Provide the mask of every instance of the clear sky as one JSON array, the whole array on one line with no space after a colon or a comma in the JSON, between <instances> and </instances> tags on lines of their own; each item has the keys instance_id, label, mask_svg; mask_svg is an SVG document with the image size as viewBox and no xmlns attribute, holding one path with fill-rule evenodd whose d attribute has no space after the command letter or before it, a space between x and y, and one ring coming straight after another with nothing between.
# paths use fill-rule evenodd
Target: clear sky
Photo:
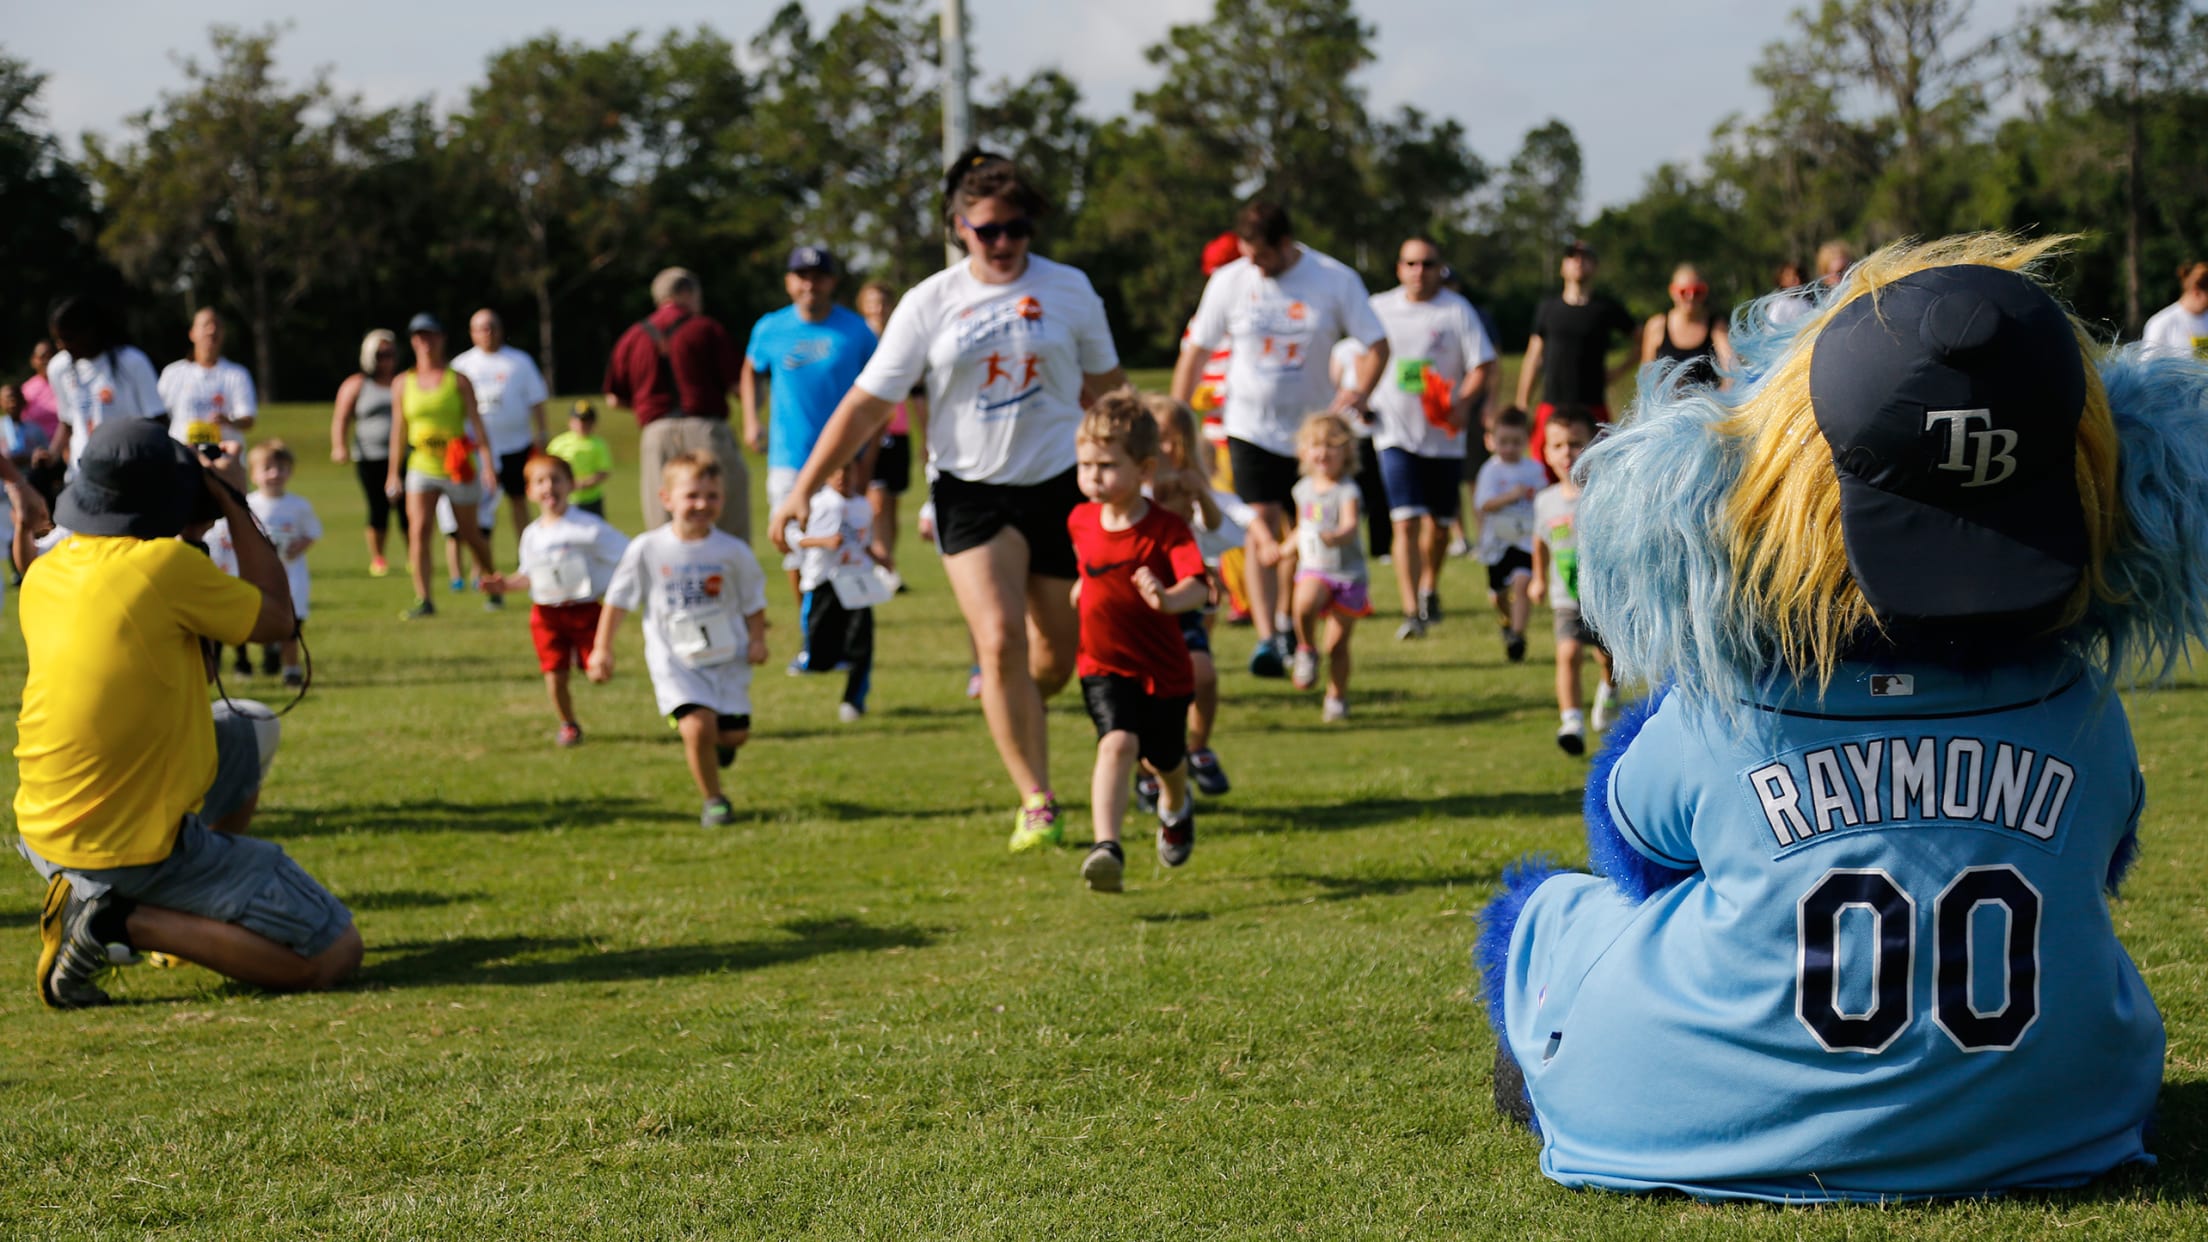
<instances>
[{"instance_id":1,"label":"clear sky","mask_svg":"<svg viewBox=\"0 0 2208 1242\"><path fill-rule=\"evenodd\" d=\"M1586 155L1588 212L1635 197L1647 173L1661 162L1691 160L1706 148L1710 130L1725 114L1758 110L1760 100L1747 75L1763 46L1788 34L1785 0L1560 0L1531 4L1452 0L1359 0L1359 12L1376 30L1377 62L1360 77L1373 105L1386 112L1406 103L1460 121L1480 156L1500 166L1529 129L1557 116L1573 128ZM51 124L70 139L85 130L119 134L125 119L182 81L172 55L203 52L207 25L292 23L278 50L287 76L327 64L339 86L381 106L427 94L457 104L491 51L553 28L567 38L599 42L640 26L649 33L707 24L742 46L778 7L769 0L667 0L636 6L581 0L459 6L408 0L341 6L267 0L107 0L96 5L44 4L10 13L1 46L50 76L43 99ZM1148 0L1139 4L1093 0L967 0L978 84L1056 66L1080 85L1092 115L1116 114L1157 77L1141 53L1171 25L1203 19L1213 0ZM1975 23L1988 32L2013 19L2023 0L1978 0ZM832 0L804 0L819 24L845 5Z\"/></svg>"}]
</instances>

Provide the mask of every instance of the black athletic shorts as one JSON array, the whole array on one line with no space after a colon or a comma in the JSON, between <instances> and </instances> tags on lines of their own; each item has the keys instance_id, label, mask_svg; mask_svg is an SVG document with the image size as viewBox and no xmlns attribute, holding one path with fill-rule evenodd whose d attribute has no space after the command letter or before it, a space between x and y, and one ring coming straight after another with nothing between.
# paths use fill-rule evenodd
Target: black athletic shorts
<instances>
[{"instance_id":1,"label":"black athletic shorts","mask_svg":"<svg viewBox=\"0 0 2208 1242\"><path fill-rule=\"evenodd\" d=\"M519 451L499 456L497 460L499 485L502 492L509 497L525 500L527 487L525 468L533 450L529 447Z\"/></svg>"},{"instance_id":2,"label":"black athletic shorts","mask_svg":"<svg viewBox=\"0 0 2208 1242\"><path fill-rule=\"evenodd\" d=\"M1079 571L1066 521L1074 508L1085 499L1080 491L1075 470L1033 485L980 484L943 473L933 482L932 493L940 550L946 557L980 547L1009 527L1023 536L1029 549L1031 575L1073 580Z\"/></svg>"},{"instance_id":3,"label":"black athletic shorts","mask_svg":"<svg viewBox=\"0 0 2208 1242\"><path fill-rule=\"evenodd\" d=\"M1169 773L1185 761L1187 714L1193 696L1159 697L1146 693L1137 679L1116 675L1093 675L1080 678L1084 700L1100 739L1113 732L1130 732L1138 739L1139 757L1160 773Z\"/></svg>"},{"instance_id":4,"label":"black athletic shorts","mask_svg":"<svg viewBox=\"0 0 2208 1242\"><path fill-rule=\"evenodd\" d=\"M1300 476L1299 464L1295 456L1282 456L1240 439L1230 437L1227 442L1235 494L1247 503L1266 503L1292 510L1294 503L1292 491Z\"/></svg>"},{"instance_id":5,"label":"black athletic shorts","mask_svg":"<svg viewBox=\"0 0 2208 1242\"><path fill-rule=\"evenodd\" d=\"M1531 555L1522 549L1514 546L1505 550L1502 559L1492 565L1487 566L1487 574L1490 591L1499 594L1507 589L1512 573L1523 571L1530 576L1532 565Z\"/></svg>"},{"instance_id":6,"label":"black athletic shorts","mask_svg":"<svg viewBox=\"0 0 2208 1242\"><path fill-rule=\"evenodd\" d=\"M871 485L883 488L893 495L901 496L908 491L911 479L912 454L910 436L905 434L885 435L880 442Z\"/></svg>"},{"instance_id":7,"label":"black athletic shorts","mask_svg":"<svg viewBox=\"0 0 2208 1242\"><path fill-rule=\"evenodd\" d=\"M734 731L748 731L751 726L751 717L748 713L744 714L716 713L718 730L723 732ZM685 703L680 705L669 714L670 721L679 722L690 714L710 710L703 705L696 703Z\"/></svg>"}]
</instances>

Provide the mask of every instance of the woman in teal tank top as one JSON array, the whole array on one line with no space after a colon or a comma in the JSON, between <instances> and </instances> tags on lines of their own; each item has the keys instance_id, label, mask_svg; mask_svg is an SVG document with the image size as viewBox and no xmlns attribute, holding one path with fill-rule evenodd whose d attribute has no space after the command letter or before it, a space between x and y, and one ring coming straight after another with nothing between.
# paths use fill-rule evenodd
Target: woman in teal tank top
<instances>
[{"instance_id":1,"label":"woman in teal tank top","mask_svg":"<svg viewBox=\"0 0 2208 1242\"><path fill-rule=\"evenodd\" d=\"M401 617L418 620L435 614L430 584L432 533L439 496L450 498L457 525L457 537L473 554L479 573L487 578L495 572L490 545L476 521L482 467L477 455L489 444L469 380L449 367L442 326L427 313L414 316L408 327L416 367L395 377L386 492L395 502L403 496L407 518L409 563L417 600ZM486 606L497 607L502 599L492 594Z\"/></svg>"}]
</instances>

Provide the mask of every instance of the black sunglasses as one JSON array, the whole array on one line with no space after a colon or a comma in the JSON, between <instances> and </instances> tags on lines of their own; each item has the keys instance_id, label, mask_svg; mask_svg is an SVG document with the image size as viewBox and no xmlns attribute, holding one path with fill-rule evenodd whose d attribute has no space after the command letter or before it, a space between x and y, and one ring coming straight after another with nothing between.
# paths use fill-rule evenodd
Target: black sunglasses
<instances>
[{"instance_id":1,"label":"black sunglasses","mask_svg":"<svg viewBox=\"0 0 2208 1242\"><path fill-rule=\"evenodd\" d=\"M958 219L985 245L993 245L1001 238L1008 238L1015 241L1022 241L1033 237L1034 225L1030 218L1023 216L1004 222L981 225L976 225L961 215Z\"/></svg>"}]
</instances>

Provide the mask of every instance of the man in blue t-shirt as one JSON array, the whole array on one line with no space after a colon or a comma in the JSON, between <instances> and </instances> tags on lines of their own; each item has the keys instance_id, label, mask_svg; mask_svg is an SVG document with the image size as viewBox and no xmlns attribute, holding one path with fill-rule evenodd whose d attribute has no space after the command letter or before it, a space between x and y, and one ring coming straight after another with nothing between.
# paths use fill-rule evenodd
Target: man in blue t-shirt
<instances>
[{"instance_id":1,"label":"man in blue t-shirt","mask_svg":"<svg viewBox=\"0 0 2208 1242\"><path fill-rule=\"evenodd\" d=\"M764 316L752 327L739 383L746 446L768 456L767 490L770 513L784 499L835 409L873 353L877 338L861 316L833 301L839 271L836 257L824 246L799 245L789 253L784 285L793 305ZM762 387L769 397L769 422L763 429L757 414ZM789 568L794 593L798 579L794 562Z\"/></svg>"}]
</instances>

